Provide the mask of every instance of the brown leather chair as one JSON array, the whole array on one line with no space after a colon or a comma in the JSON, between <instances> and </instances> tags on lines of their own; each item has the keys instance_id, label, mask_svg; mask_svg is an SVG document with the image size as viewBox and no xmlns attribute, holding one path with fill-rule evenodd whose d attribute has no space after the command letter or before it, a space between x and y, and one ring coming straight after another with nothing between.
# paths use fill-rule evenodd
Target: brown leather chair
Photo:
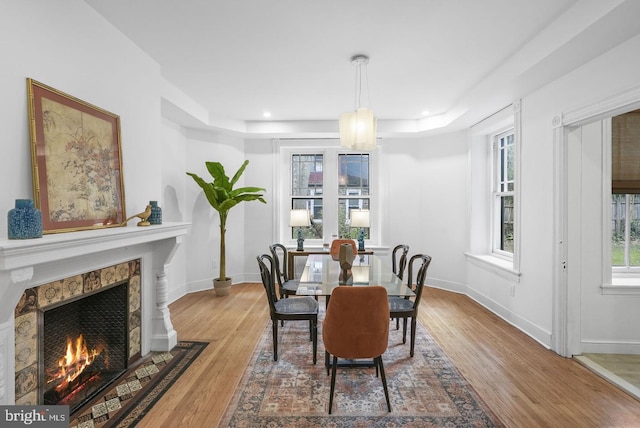
<instances>
[{"instance_id":1,"label":"brown leather chair","mask_svg":"<svg viewBox=\"0 0 640 428\"><path fill-rule=\"evenodd\" d=\"M256 256L260 270L262 282L266 292L270 310L270 315L272 322L273 343L274 361L277 361L278 353L277 354L278 321L289 320L293 320L308 321L313 350L313 362L315 365L317 358L317 334L318 302L312 298L308 296L286 299L278 299L275 288L275 281L274 262L272 257L267 254Z\"/></svg>"},{"instance_id":2,"label":"brown leather chair","mask_svg":"<svg viewBox=\"0 0 640 428\"><path fill-rule=\"evenodd\" d=\"M331 415L335 385L338 358L353 359L373 359L377 374L379 369L389 413L391 409L382 357L388 346L389 322L389 304L386 289L381 286L365 286L361 287L345 286L339 286L333 290L323 323L322 332L325 348L328 353L333 356L329 408Z\"/></svg>"},{"instance_id":3,"label":"brown leather chair","mask_svg":"<svg viewBox=\"0 0 640 428\"><path fill-rule=\"evenodd\" d=\"M339 260L340 246L343 244L351 244L353 247L353 253L354 255L358 253L357 246L356 242L352 239L336 239L331 242L330 253L334 260Z\"/></svg>"}]
</instances>

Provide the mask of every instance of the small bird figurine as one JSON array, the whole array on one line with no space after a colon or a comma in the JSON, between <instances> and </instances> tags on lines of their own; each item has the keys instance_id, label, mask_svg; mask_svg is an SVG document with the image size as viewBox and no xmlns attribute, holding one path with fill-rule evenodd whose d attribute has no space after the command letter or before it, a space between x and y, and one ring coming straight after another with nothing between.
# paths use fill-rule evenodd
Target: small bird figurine
<instances>
[{"instance_id":1,"label":"small bird figurine","mask_svg":"<svg viewBox=\"0 0 640 428\"><path fill-rule=\"evenodd\" d=\"M138 222L137 226L148 226L151 224L148 220L151 214L151 206L149 203L146 207L145 211L134 215L126 219L124 223L125 224L130 220L136 217L142 219Z\"/></svg>"}]
</instances>

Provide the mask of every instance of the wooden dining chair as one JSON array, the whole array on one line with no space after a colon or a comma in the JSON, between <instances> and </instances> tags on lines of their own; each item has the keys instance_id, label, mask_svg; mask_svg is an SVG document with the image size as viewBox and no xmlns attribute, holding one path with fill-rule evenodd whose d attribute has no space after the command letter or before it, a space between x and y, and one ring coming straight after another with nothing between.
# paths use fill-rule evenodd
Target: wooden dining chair
<instances>
[{"instance_id":1,"label":"wooden dining chair","mask_svg":"<svg viewBox=\"0 0 640 428\"><path fill-rule=\"evenodd\" d=\"M416 326L419 306L428 268L431 261L431 257L423 254L416 254L411 257L408 264L408 269L407 286L411 288L415 294L414 299L393 296L389 298L390 317L393 319L403 318L403 344L406 343L407 323L408 319L411 319L410 356L414 357ZM413 283L413 264L419 260L423 261L417 271L415 279L415 286Z\"/></svg>"},{"instance_id":2,"label":"wooden dining chair","mask_svg":"<svg viewBox=\"0 0 640 428\"><path fill-rule=\"evenodd\" d=\"M358 254L357 245L354 239L334 239L331 244L330 249L330 254L334 260L339 260L340 246L343 244L351 244L353 248L353 255Z\"/></svg>"},{"instance_id":3,"label":"wooden dining chair","mask_svg":"<svg viewBox=\"0 0 640 428\"><path fill-rule=\"evenodd\" d=\"M404 274L406 267L408 254L409 250L409 246L405 244L398 244L392 251L392 269L393 273L397 275L401 279L403 279Z\"/></svg>"},{"instance_id":4,"label":"wooden dining chair","mask_svg":"<svg viewBox=\"0 0 640 428\"><path fill-rule=\"evenodd\" d=\"M403 279L406 268L409 246L405 244L396 245L392 251L392 270L395 275L401 280ZM399 328L399 318L395 318L396 322L396 330L400 329Z\"/></svg>"},{"instance_id":5,"label":"wooden dining chair","mask_svg":"<svg viewBox=\"0 0 640 428\"><path fill-rule=\"evenodd\" d=\"M362 287L344 286L339 286L332 291L331 302L328 306L322 328L323 339L326 351L333 357L331 368L331 381L329 407L329 414L331 414L334 394L338 358L351 359L373 359L376 370L376 376L380 372L389 413L391 408L382 358L388 346L389 322L389 306L386 288L379 286L366 286Z\"/></svg>"},{"instance_id":6,"label":"wooden dining chair","mask_svg":"<svg viewBox=\"0 0 640 428\"><path fill-rule=\"evenodd\" d=\"M274 259L268 254L257 256L262 282L267 296L272 324L274 361L278 360L278 322L284 320L303 321L309 321L310 337L313 348L313 363L316 364L317 356L317 327L318 311L319 307L318 302L311 297L306 296L289 299L278 299L276 292L275 284Z\"/></svg>"},{"instance_id":7,"label":"wooden dining chair","mask_svg":"<svg viewBox=\"0 0 640 428\"><path fill-rule=\"evenodd\" d=\"M275 276L277 280L280 298L291 296L296 294L299 284L299 280L288 278L288 253L286 248L283 244L275 243L269 246L269 248L274 262Z\"/></svg>"}]
</instances>

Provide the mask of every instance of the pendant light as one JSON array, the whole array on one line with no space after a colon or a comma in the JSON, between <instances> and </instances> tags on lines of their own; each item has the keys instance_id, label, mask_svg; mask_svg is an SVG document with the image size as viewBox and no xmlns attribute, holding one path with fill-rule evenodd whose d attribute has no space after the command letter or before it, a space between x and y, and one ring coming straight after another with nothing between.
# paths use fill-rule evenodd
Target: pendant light
<instances>
[{"instance_id":1,"label":"pendant light","mask_svg":"<svg viewBox=\"0 0 640 428\"><path fill-rule=\"evenodd\" d=\"M352 64L356 66L356 85L355 110L343 113L339 116L339 120L340 142L341 146L355 150L372 150L376 148L377 128L377 121L371 109L361 106L362 86L362 65L366 66L369 61L369 57L362 55L356 55L351 60ZM368 90L368 77L367 80L367 96L369 95Z\"/></svg>"}]
</instances>

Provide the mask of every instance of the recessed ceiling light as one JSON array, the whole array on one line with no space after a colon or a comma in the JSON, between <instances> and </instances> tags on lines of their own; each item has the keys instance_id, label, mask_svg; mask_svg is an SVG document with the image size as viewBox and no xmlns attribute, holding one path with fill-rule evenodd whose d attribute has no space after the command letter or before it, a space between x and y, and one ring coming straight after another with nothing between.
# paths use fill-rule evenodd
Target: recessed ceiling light
<instances>
[{"instance_id":1,"label":"recessed ceiling light","mask_svg":"<svg viewBox=\"0 0 640 428\"><path fill-rule=\"evenodd\" d=\"M267 111L266 110L263 114L263 117L267 118L271 117L271 113Z\"/></svg>"},{"instance_id":2,"label":"recessed ceiling light","mask_svg":"<svg viewBox=\"0 0 640 428\"><path fill-rule=\"evenodd\" d=\"M423 111L422 112L422 116L427 116L431 113L429 111L425 110Z\"/></svg>"}]
</instances>

